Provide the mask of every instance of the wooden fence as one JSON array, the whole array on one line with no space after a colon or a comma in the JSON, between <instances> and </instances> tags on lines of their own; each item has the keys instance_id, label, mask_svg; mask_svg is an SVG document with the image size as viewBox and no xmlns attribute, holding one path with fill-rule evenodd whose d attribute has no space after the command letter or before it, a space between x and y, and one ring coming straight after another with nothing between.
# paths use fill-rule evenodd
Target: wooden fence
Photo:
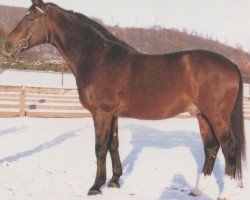
<instances>
[{"instance_id":1,"label":"wooden fence","mask_svg":"<svg viewBox=\"0 0 250 200\"><path fill-rule=\"evenodd\" d=\"M91 117L91 114L87 110L83 108L79 101L78 95L78 91L76 89L64 88L45 88L41 87L9 86L0 86L0 118L13 117L23 117L25 116L30 117L53 118L74 118ZM250 96L244 96L244 118L250 120ZM184 113L177 116L179 118L187 118L192 117L188 114Z\"/></svg>"},{"instance_id":2,"label":"wooden fence","mask_svg":"<svg viewBox=\"0 0 250 200\"><path fill-rule=\"evenodd\" d=\"M71 118L90 117L91 115L87 110L82 107L79 101L77 89L53 88L31 87L20 86L22 87L10 86L0 86L0 117L17 117L22 116L48 118Z\"/></svg>"}]
</instances>

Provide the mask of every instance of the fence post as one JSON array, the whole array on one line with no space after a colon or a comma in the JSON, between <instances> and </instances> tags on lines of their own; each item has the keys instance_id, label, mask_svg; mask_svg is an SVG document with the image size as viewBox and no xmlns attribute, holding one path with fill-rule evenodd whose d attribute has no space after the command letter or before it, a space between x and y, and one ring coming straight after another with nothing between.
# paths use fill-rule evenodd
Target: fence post
<instances>
[{"instance_id":1,"label":"fence post","mask_svg":"<svg viewBox=\"0 0 250 200\"><path fill-rule=\"evenodd\" d=\"M20 102L19 111L19 115L20 117L24 117L25 115L25 94L26 96L25 86L22 86L20 93Z\"/></svg>"},{"instance_id":2,"label":"fence post","mask_svg":"<svg viewBox=\"0 0 250 200\"><path fill-rule=\"evenodd\" d=\"M61 76L62 74L61 79L61 85L63 88L64 84L64 70L65 66L63 63L61 66Z\"/></svg>"}]
</instances>

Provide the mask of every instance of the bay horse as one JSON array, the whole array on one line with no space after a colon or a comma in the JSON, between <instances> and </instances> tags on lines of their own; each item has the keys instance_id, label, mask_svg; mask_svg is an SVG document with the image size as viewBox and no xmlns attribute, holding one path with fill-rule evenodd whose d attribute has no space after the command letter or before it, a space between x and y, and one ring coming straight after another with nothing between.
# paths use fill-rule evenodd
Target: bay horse
<instances>
[{"instance_id":1,"label":"bay horse","mask_svg":"<svg viewBox=\"0 0 250 200\"><path fill-rule=\"evenodd\" d=\"M118 149L118 117L127 117L148 120L156 120L170 118L187 111L192 115L197 117L204 146L205 160L201 175L197 182L196 187L191 194L195 196L200 194L206 189L206 183L212 172L218 150L221 146L225 159L225 172L224 187L219 197L224 200L228 195L230 186L233 182L242 181L242 170L245 159L245 144L243 110L243 86L241 74L237 66L228 59L216 53L202 50L193 50L161 55L147 55L139 52L113 35L98 23L81 14L65 10L52 3L45 3L41 0L32 0L32 4L27 13L16 27L8 36L5 44L7 52L13 56L34 46L47 42L57 48L75 77L81 104L90 111L93 117L95 132L95 149L97 161L97 169L95 181L87 194L92 195L101 193L101 188L106 180L106 155L109 150L112 162L113 175L108 186L120 188L119 179L122 174L122 169Z\"/></svg>"}]
</instances>

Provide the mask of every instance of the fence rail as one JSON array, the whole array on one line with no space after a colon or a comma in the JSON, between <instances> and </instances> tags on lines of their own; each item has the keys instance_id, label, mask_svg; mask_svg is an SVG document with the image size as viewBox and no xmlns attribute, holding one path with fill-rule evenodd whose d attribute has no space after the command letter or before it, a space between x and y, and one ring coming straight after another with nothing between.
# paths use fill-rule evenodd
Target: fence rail
<instances>
[{"instance_id":1,"label":"fence rail","mask_svg":"<svg viewBox=\"0 0 250 200\"><path fill-rule=\"evenodd\" d=\"M52 88L36 87L14 86L0 86L0 118L15 117L23 117L25 116L30 117L53 118L75 118L90 117L91 115L88 110L82 107L79 101L78 92L76 89L66 88ZM250 120L250 96L244 96L244 119ZM177 116L179 118L187 118L192 117L187 113L183 113Z\"/></svg>"},{"instance_id":2,"label":"fence rail","mask_svg":"<svg viewBox=\"0 0 250 200\"><path fill-rule=\"evenodd\" d=\"M0 117L21 117L25 116L32 117L55 118L69 118L90 117L91 115L87 110L82 107L79 101L77 89L63 88L51 88L35 87L31 87L19 86L21 87L13 86L0 86Z\"/></svg>"}]
</instances>

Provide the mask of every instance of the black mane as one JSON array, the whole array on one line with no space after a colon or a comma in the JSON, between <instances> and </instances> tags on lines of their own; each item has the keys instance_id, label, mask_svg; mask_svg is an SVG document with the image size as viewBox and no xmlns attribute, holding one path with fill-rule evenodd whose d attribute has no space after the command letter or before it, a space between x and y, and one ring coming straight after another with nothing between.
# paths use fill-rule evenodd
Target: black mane
<instances>
[{"instance_id":1,"label":"black mane","mask_svg":"<svg viewBox=\"0 0 250 200\"><path fill-rule=\"evenodd\" d=\"M102 35L106 40L114 42L131 49L133 49L132 47L128 45L125 41L121 40L116 37L110 32L100 24L97 22L80 13L72 11L73 10L66 10L53 3L47 3L47 5L58 9L68 14L70 18L70 20L74 23L79 23L79 25L82 25L90 27L96 32Z\"/></svg>"}]
</instances>

